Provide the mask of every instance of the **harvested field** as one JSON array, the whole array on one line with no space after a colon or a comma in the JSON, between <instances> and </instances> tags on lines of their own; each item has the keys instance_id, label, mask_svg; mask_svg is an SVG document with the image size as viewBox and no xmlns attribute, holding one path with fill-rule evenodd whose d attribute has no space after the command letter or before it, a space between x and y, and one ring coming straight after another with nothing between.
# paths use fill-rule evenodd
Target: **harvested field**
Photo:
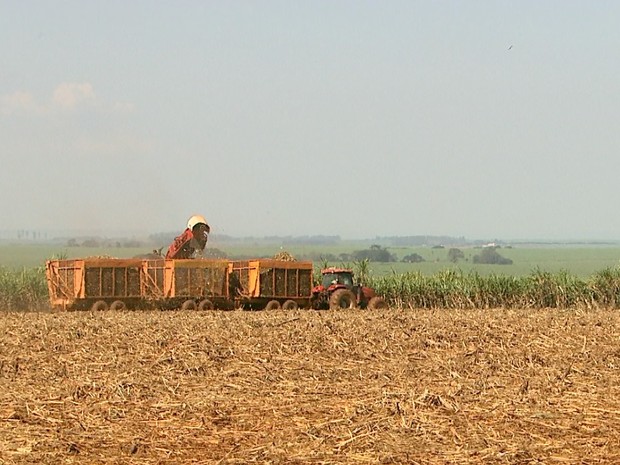
<instances>
[{"instance_id":1,"label":"harvested field","mask_svg":"<svg viewBox=\"0 0 620 465\"><path fill-rule=\"evenodd\" d=\"M0 313L0 464L112 464L379 463L463 464L620 463L620 311L505 310L392 310L383 312L166 312Z\"/></svg>"}]
</instances>

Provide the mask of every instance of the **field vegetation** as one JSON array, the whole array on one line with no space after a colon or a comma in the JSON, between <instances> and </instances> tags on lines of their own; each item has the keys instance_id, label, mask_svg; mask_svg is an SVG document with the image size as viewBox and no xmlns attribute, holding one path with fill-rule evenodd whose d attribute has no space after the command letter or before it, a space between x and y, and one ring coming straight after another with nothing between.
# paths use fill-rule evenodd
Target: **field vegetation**
<instances>
[{"instance_id":1,"label":"field vegetation","mask_svg":"<svg viewBox=\"0 0 620 465\"><path fill-rule=\"evenodd\" d=\"M253 463L294 464L368 464L387 463L436 464L587 464L620 462L620 312L605 310L419 310L394 309L377 312L326 311L222 312L76 312L72 313L4 312L0 321L0 464L92 463L97 464L226 464Z\"/></svg>"},{"instance_id":2,"label":"field vegetation","mask_svg":"<svg viewBox=\"0 0 620 465\"><path fill-rule=\"evenodd\" d=\"M0 267L0 309L5 310L40 310L48 308L48 291L47 284L43 267L28 269L16 270Z\"/></svg>"},{"instance_id":3,"label":"field vegetation","mask_svg":"<svg viewBox=\"0 0 620 465\"><path fill-rule=\"evenodd\" d=\"M349 261L329 260L324 257L333 253L321 254L301 248L293 251L295 257L305 259L316 253L315 268L317 278L321 267L331 265L351 267L364 282L372 286L394 306L409 308L526 308L617 307L620 301L620 259L616 258L620 253L620 249L595 248L583 249L561 248L547 249L485 248L457 249L458 248L429 248L405 249L389 252L391 256L418 256L423 260L412 263L371 261L366 254L359 254L365 259ZM143 249L75 247L55 250L42 246L24 246L13 248L0 246L0 303L5 310L44 309L47 305L47 287L42 265L47 257L74 258L96 256L132 257L147 252ZM479 264L475 258L486 255L503 258L512 264ZM245 257L249 250L238 248L225 255L233 258ZM365 250L373 256L385 253L386 247L372 246ZM274 250L265 248L253 257L271 257ZM339 254L350 259L357 251L347 249ZM28 267L24 264L36 261L36 266ZM20 263L22 267L6 265ZM588 274L584 274L585 270L593 270Z\"/></svg>"},{"instance_id":4,"label":"field vegetation","mask_svg":"<svg viewBox=\"0 0 620 465\"><path fill-rule=\"evenodd\" d=\"M585 275L559 268L534 266L521 273L505 273L531 253L531 263L545 254L515 249L499 249L514 265L478 265L471 258L482 249L463 249L462 255L448 249L408 248L393 255L419 254L425 261L416 263L391 262L383 273L368 259L344 262L315 259L316 271L326 265L347 265L388 300L390 309L378 311L170 311L46 312L48 294L42 264L9 266L0 261L0 385L0 465L75 463L117 464L356 463L492 464L537 463L587 464L620 462L620 268L597 249L572 254L602 266ZM46 250L47 257L121 256L109 249ZM126 257L149 252L122 249ZM396 265L411 266L398 273Z\"/></svg>"},{"instance_id":5,"label":"field vegetation","mask_svg":"<svg viewBox=\"0 0 620 465\"><path fill-rule=\"evenodd\" d=\"M311 245L297 244L290 245L257 243L222 243L215 240L209 242L207 249L220 252L229 258L242 258L271 257L285 249L298 259L311 260L318 264L327 261L332 265L348 264L370 258L370 270L375 277L396 273L419 272L428 276L447 269L456 269L468 273L472 271L482 275L497 274L516 276L528 275L537 270L555 273L564 271L582 278L587 278L603 269L612 268L620 265L620 247L602 246L519 246L497 248L497 253L513 263L508 265L475 263L474 257L481 254L484 249L480 247L394 247L379 245L373 248L373 243L342 242L338 244ZM18 244L0 243L0 266L11 269L33 268L42 266L46 259L53 257L78 258L93 256L105 256L128 258L151 252L155 246L129 247L67 247L63 245L22 243ZM378 258L392 256L393 261L379 261Z\"/></svg>"},{"instance_id":6,"label":"field vegetation","mask_svg":"<svg viewBox=\"0 0 620 465\"><path fill-rule=\"evenodd\" d=\"M367 262L357 262L351 266L367 285L371 286L393 306L400 308L449 308L453 309L526 308L617 308L620 304L620 268L611 268L603 270L586 279L582 279L566 272L552 273L539 270L525 276L493 275L481 275L473 272L465 273L460 270L447 269L432 275L425 275L419 272L396 274L376 277L372 275ZM0 308L8 310L48 309L48 291L43 267L18 271L0 267ZM315 276L318 284L320 265L315 268Z\"/></svg>"},{"instance_id":7,"label":"field vegetation","mask_svg":"<svg viewBox=\"0 0 620 465\"><path fill-rule=\"evenodd\" d=\"M601 270L585 280L565 272L552 273L539 270L525 276L515 276L490 274L484 276L474 272L466 273L459 270L445 270L429 276L418 273L397 274L368 279L369 283L394 306L410 308L452 308L456 309L523 308L617 308L620 303L620 268Z\"/></svg>"}]
</instances>

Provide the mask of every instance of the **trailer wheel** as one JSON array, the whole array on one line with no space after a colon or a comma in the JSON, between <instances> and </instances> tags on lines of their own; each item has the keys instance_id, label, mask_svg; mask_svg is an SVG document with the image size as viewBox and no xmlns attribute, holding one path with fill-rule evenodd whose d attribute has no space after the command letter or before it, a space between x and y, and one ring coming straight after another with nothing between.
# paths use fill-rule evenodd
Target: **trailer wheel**
<instances>
[{"instance_id":1,"label":"trailer wheel","mask_svg":"<svg viewBox=\"0 0 620 465\"><path fill-rule=\"evenodd\" d=\"M127 308L126 303L120 300L116 300L111 303L109 308L110 308L111 311L119 311L126 310Z\"/></svg>"},{"instance_id":2,"label":"trailer wheel","mask_svg":"<svg viewBox=\"0 0 620 465\"><path fill-rule=\"evenodd\" d=\"M282 309L287 310L297 310L299 307L296 301L289 299L284 302L282 306Z\"/></svg>"},{"instance_id":3,"label":"trailer wheel","mask_svg":"<svg viewBox=\"0 0 620 465\"><path fill-rule=\"evenodd\" d=\"M281 307L280 302L276 300L270 300L265 307L265 310L273 310L280 309Z\"/></svg>"},{"instance_id":4,"label":"trailer wheel","mask_svg":"<svg viewBox=\"0 0 620 465\"><path fill-rule=\"evenodd\" d=\"M190 299L184 301L181 307L181 310L185 311L190 310L188 311L193 311L197 309L197 305L195 301Z\"/></svg>"},{"instance_id":5,"label":"trailer wheel","mask_svg":"<svg viewBox=\"0 0 620 465\"><path fill-rule=\"evenodd\" d=\"M330 296L329 303L330 309L352 309L356 308L357 304L355 294L351 291L347 289L338 289Z\"/></svg>"},{"instance_id":6,"label":"trailer wheel","mask_svg":"<svg viewBox=\"0 0 620 465\"><path fill-rule=\"evenodd\" d=\"M208 310L212 310L214 309L214 305L213 302L208 299L203 299L198 305L198 310L203 311Z\"/></svg>"},{"instance_id":7,"label":"trailer wheel","mask_svg":"<svg viewBox=\"0 0 620 465\"><path fill-rule=\"evenodd\" d=\"M108 306L107 302L106 302L102 300L97 300L99 301L94 302L91 308L91 311L97 312L102 311L107 311L109 307Z\"/></svg>"},{"instance_id":8,"label":"trailer wheel","mask_svg":"<svg viewBox=\"0 0 620 465\"><path fill-rule=\"evenodd\" d=\"M376 296L370 299L368 303L367 308L371 310L378 310L387 309L388 305L386 301L382 297Z\"/></svg>"}]
</instances>

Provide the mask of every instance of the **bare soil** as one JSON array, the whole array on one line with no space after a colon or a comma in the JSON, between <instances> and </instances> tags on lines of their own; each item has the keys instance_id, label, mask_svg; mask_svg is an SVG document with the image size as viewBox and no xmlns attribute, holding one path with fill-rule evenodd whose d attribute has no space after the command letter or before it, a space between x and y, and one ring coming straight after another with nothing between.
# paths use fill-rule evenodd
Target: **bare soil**
<instances>
[{"instance_id":1,"label":"bare soil","mask_svg":"<svg viewBox=\"0 0 620 465\"><path fill-rule=\"evenodd\" d=\"M616 311L498 310L465 311L395 310L378 311L152 312L0 313L0 464L244 464L248 463L299 464L364 464L391 463L450 464L620 463L620 313Z\"/></svg>"}]
</instances>

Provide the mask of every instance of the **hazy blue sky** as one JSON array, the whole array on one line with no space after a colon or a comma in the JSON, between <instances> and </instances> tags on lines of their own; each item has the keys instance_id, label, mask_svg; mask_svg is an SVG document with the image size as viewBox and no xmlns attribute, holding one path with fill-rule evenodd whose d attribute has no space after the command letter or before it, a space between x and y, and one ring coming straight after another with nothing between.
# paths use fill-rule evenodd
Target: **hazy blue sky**
<instances>
[{"instance_id":1,"label":"hazy blue sky","mask_svg":"<svg viewBox=\"0 0 620 465\"><path fill-rule=\"evenodd\" d=\"M235 235L339 235L346 239L392 235L452 235L476 238L619 239L620 103L620 1L331 1L0 1L0 230L35 229L156 232L182 230L189 214L206 215L216 233Z\"/></svg>"}]
</instances>

